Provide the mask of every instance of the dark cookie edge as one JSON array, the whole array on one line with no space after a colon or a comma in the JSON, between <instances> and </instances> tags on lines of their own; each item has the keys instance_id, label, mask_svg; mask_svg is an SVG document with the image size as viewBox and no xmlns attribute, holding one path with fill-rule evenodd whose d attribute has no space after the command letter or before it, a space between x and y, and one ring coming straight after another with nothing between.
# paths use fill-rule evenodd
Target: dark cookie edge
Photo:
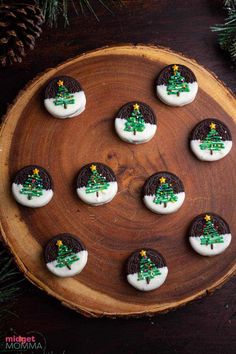
<instances>
[{"instance_id":1,"label":"dark cookie edge","mask_svg":"<svg viewBox=\"0 0 236 354\"><path fill-rule=\"evenodd\" d=\"M40 175L43 181L43 185L45 190L53 190L53 181L51 176L48 171L44 168L38 165L28 165L18 170L18 171L15 175L15 176L12 183L20 184L24 185L22 184L26 181L29 174L32 174L33 169L35 169L36 168L40 170ZM20 175L21 173L21 177Z\"/></svg>"},{"instance_id":2,"label":"dark cookie edge","mask_svg":"<svg viewBox=\"0 0 236 354\"><path fill-rule=\"evenodd\" d=\"M145 123L149 123L155 125L157 125L157 121L155 112L154 111L150 106L145 103L138 101L133 101L125 104L121 107L116 116L116 118L125 119L127 119L131 114L133 110L133 105L137 103L140 107L140 112L142 113Z\"/></svg>"},{"instance_id":3,"label":"dark cookie edge","mask_svg":"<svg viewBox=\"0 0 236 354\"><path fill-rule=\"evenodd\" d=\"M139 249L131 254L128 259L126 265L126 275L137 273L139 272L140 268L140 251L143 249ZM165 259L160 253L153 249L149 248L143 248L147 253L147 255L151 260L158 268L162 268L167 266Z\"/></svg>"},{"instance_id":4,"label":"dark cookie edge","mask_svg":"<svg viewBox=\"0 0 236 354\"><path fill-rule=\"evenodd\" d=\"M172 188L173 188L174 193L176 193L185 192L183 183L179 177L174 174L170 172L164 171L160 171L150 176L145 182L143 188L143 197L147 195L155 195L156 190L160 185L159 178L163 177L167 179L167 182L173 184Z\"/></svg>"},{"instance_id":5,"label":"dark cookie edge","mask_svg":"<svg viewBox=\"0 0 236 354\"><path fill-rule=\"evenodd\" d=\"M206 137L209 131L209 126L211 122L215 123L217 127L217 131L220 135L222 137L222 141L232 141L232 136L230 130L227 125L223 122L215 118L207 118L198 123L195 126L192 130L189 137L189 140L204 140Z\"/></svg>"},{"instance_id":6,"label":"dark cookie edge","mask_svg":"<svg viewBox=\"0 0 236 354\"><path fill-rule=\"evenodd\" d=\"M170 64L172 65L165 66L160 72L157 77L156 82L156 86L161 85L167 85L168 83L168 81L171 75L173 75L173 71L172 67L173 65L177 65L179 66L179 70L178 70L181 74L181 75L185 77L186 82L189 83L197 82L197 79L195 75L191 69L184 65L180 64Z\"/></svg>"},{"instance_id":7,"label":"dark cookie edge","mask_svg":"<svg viewBox=\"0 0 236 354\"><path fill-rule=\"evenodd\" d=\"M56 96L58 87L57 82L60 80L64 81L64 85L66 86L70 93L73 93L83 91L82 87L78 81L70 76L62 75L63 76L59 76L55 77L47 83L47 85L45 89L44 98L45 99L55 98Z\"/></svg>"},{"instance_id":8,"label":"dark cookie edge","mask_svg":"<svg viewBox=\"0 0 236 354\"><path fill-rule=\"evenodd\" d=\"M91 174L90 166L92 165L96 165L97 167L97 171L101 174L106 178L107 182L116 182L116 178L115 174L112 169L108 166L102 163L98 162L92 162L88 164L87 164L80 169L77 176L76 183L77 188L87 187L86 186Z\"/></svg>"},{"instance_id":9,"label":"dark cookie edge","mask_svg":"<svg viewBox=\"0 0 236 354\"><path fill-rule=\"evenodd\" d=\"M86 249L82 241L76 236L72 234L68 233L63 233L55 236L51 239L49 240L44 249L44 259L45 263L48 263L53 261L57 259L58 253L58 247L56 244L57 240L62 240L63 244L68 245L69 245L73 252L77 253Z\"/></svg>"},{"instance_id":10,"label":"dark cookie edge","mask_svg":"<svg viewBox=\"0 0 236 354\"><path fill-rule=\"evenodd\" d=\"M209 212L206 212L195 217L192 221L189 227L188 234L189 237L197 237L202 236L203 232L203 226L205 222L204 218L206 214L211 216L213 219L214 226L218 226L218 229L217 229L220 234L226 234L231 233L230 230L228 223L220 216L217 214Z\"/></svg>"}]
</instances>

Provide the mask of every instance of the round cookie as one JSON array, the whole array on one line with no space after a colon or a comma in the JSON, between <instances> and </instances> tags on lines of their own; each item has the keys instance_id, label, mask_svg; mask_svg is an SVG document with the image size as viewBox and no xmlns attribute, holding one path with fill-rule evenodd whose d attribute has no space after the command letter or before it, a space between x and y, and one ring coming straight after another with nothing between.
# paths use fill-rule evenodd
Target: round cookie
<instances>
[{"instance_id":1,"label":"round cookie","mask_svg":"<svg viewBox=\"0 0 236 354\"><path fill-rule=\"evenodd\" d=\"M53 185L51 177L47 171L43 168L39 166L35 165L31 165L25 167L18 171L16 175L12 184L12 191L13 195L17 202L23 205L28 207L35 208L44 206L49 203L53 196Z\"/></svg>"},{"instance_id":2,"label":"round cookie","mask_svg":"<svg viewBox=\"0 0 236 354\"><path fill-rule=\"evenodd\" d=\"M44 252L44 258L47 268L54 274L60 277L70 277L80 273L83 269L87 263L88 253L85 247L81 241L76 236L66 233L60 234L51 239L46 246Z\"/></svg>"},{"instance_id":3,"label":"round cookie","mask_svg":"<svg viewBox=\"0 0 236 354\"><path fill-rule=\"evenodd\" d=\"M101 163L94 162L85 166L79 171L77 179L77 193L80 199L84 202L91 205L96 206L102 205L107 203L111 201L115 196L118 190L118 186L115 175L111 168Z\"/></svg>"},{"instance_id":4,"label":"round cookie","mask_svg":"<svg viewBox=\"0 0 236 354\"><path fill-rule=\"evenodd\" d=\"M230 131L226 125L218 119L213 118L211 119L206 119L197 124L193 130L190 137L190 145L191 149L198 159L204 161L214 161L219 160L226 156L230 151L232 147L232 139Z\"/></svg>"},{"instance_id":5,"label":"round cookie","mask_svg":"<svg viewBox=\"0 0 236 354\"><path fill-rule=\"evenodd\" d=\"M226 221L219 216L215 214L211 213L205 213L207 214L202 214L194 218L189 230L189 241L193 249L199 254L203 256L214 256L220 254L225 251L228 246L230 245L232 236L231 235L229 227Z\"/></svg>"},{"instance_id":6,"label":"round cookie","mask_svg":"<svg viewBox=\"0 0 236 354\"><path fill-rule=\"evenodd\" d=\"M45 92L44 105L48 112L53 116L57 118L71 118L77 116L82 113L85 109L86 102L86 98L85 94L78 81L72 77L66 76L59 76L51 80L47 86Z\"/></svg>"},{"instance_id":7,"label":"round cookie","mask_svg":"<svg viewBox=\"0 0 236 354\"><path fill-rule=\"evenodd\" d=\"M156 132L157 128L155 115L153 111L147 104L140 102L131 102L124 105L120 110L117 115L115 119L115 129L118 135L123 141L135 144L139 144L147 142L152 139Z\"/></svg>"},{"instance_id":8,"label":"round cookie","mask_svg":"<svg viewBox=\"0 0 236 354\"><path fill-rule=\"evenodd\" d=\"M183 184L181 180L177 176L172 173L168 172L159 172L154 174L146 180L143 189L143 200L146 207L155 213L162 214L168 214L176 212L182 205L184 201L185 197L185 193Z\"/></svg>"},{"instance_id":9,"label":"round cookie","mask_svg":"<svg viewBox=\"0 0 236 354\"><path fill-rule=\"evenodd\" d=\"M172 64L163 68L159 74L157 78L156 85L156 91L157 95L161 101L168 105L173 106L183 106L192 102L195 98L198 91L198 85L196 77L192 71L187 67L183 65L179 64Z\"/></svg>"},{"instance_id":10,"label":"round cookie","mask_svg":"<svg viewBox=\"0 0 236 354\"><path fill-rule=\"evenodd\" d=\"M161 254L156 251L152 249L143 249L133 253L129 258L127 264L126 271L127 279L128 283L137 289L141 291L150 291L159 288L165 281L167 277L168 273L168 269L165 260Z\"/></svg>"}]
</instances>

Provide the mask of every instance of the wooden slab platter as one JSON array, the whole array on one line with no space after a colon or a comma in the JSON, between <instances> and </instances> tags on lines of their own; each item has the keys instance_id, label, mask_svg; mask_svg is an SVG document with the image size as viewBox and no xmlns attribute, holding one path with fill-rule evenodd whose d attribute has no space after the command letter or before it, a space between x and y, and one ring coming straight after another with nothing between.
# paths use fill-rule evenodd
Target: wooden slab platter
<instances>
[{"instance_id":1,"label":"wooden slab platter","mask_svg":"<svg viewBox=\"0 0 236 354\"><path fill-rule=\"evenodd\" d=\"M194 61L166 49L140 45L126 45L101 49L79 56L40 75L23 90L9 110L2 126L1 135L0 176L1 180L0 201L2 235L14 256L18 265L28 279L64 304L88 316L136 316L149 315L173 309L216 289L236 271L236 225L235 210L236 188L236 143L229 155L219 162L204 163L197 160L190 151L188 145L188 136L195 124L204 118L217 117L228 125L234 138L236 134L235 98L213 75ZM47 271L42 256L44 246L51 237L61 232L68 232L79 236L89 250L89 261L83 272L77 276L65 279L57 278ZM198 256L188 245L187 230L193 217L207 211L212 211L222 216L230 225L233 237L232 244L223 255L210 258ZM77 78L85 90L87 97L86 111L77 118L62 120L51 117L44 108L42 102L42 92L46 84L53 76L64 74ZM185 185L186 200L182 208L175 214L163 216L154 214L144 207L141 198L141 189L146 178L159 170L170 171L178 175ZM124 267L127 257L135 250L143 247L151 247L162 253L168 263L169 275L165 284L156 291L148 293L138 292L127 283L124 274ZM200 88L197 98L193 103L181 108L168 107L155 98L154 81L159 71L166 65L174 63L184 64L191 68L197 77ZM20 206L11 198L10 181L19 168L30 164L37 164L46 168L53 178L55 187L54 198L47 206L34 210ZM115 171L119 185L119 193L110 204L98 207L90 207L79 200L75 191L75 176L82 166L93 161L99 161L108 165ZM137 146L122 142L114 132L114 116L119 109L126 101L146 101L157 114L158 132L150 142Z\"/></svg>"}]
</instances>

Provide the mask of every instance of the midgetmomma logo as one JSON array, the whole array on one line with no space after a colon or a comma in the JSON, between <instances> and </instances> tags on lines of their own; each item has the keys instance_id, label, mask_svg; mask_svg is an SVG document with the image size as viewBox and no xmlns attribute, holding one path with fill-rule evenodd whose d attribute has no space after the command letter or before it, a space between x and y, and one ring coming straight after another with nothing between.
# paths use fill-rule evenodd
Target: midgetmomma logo
<instances>
[{"instance_id":1,"label":"midgetmomma logo","mask_svg":"<svg viewBox=\"0 0 236 354\"><path fill-rule=\"evenodd\" d=\"M36 340L36 337L32 335L33 336L23 336L17 335L19 336L14 335L13 336L9 336L5 337L5 349L6 351L24 350L24 351L31 350L38 350L43 349L42 343L39 342L41 341Z\"/></svg>"}]
</instances>

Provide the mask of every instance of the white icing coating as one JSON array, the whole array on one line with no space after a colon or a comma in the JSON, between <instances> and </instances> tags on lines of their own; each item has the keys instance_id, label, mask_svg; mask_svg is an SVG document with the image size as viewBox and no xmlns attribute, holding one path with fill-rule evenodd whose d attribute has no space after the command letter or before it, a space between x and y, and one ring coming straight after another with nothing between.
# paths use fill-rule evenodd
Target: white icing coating
<instances>
[{"instance_id":1,"label":"white icing coating","mask_svg":"<svg viewBox=\"0 0 236 354\"><path fill-rule=\"evenodd\" d=\"M198 91L198 84L196 81L192 83L188 83L190 91L191 92L181 92L179 96L178 96L174 94L168 95L167 90L167 86L165 85L157 85L156 89L157 95L161 101L168 105L173 106L183 106L192 102L195 98Z\"/></svg>"},{"instance_id":2,"label":"white icing coating","mask_svg":"<svg viewBox=\"0 0 236 354\"><path fill-rule=\"evenodd\" d=\"M168 273L168 269L167 267L163 267L161 268L157 268L160 270L161 274L156 276L152 279L150 281L148 285L146 281L147 280L138 280L138 273L130 274L127 275L127 280L129 283L131 285L137 289L141 291L150 291L159 288L165 281L167 277Z\"/></svg>"},{"instance_id":3,"label":"white icing coating","mask_svg":"<svg viewBox=\"0 0 236 354\"><path fill-rule=\"evenodd\" d=\"M201 150L200 148L201 140L192 140L191 139L190 144L191 149L198 159L202 160L203 161L216 161L221 159L227 155L230 151L232 147L232 141L223 141L225 148L219 151L213 151L213 153L211 156L210 152L211 151L207 149L205 150Z\"/></svg>"},{"instance_id":4,"label":"white icing coating","mask_svg":"<svg viewBox=\"0 0 236 354\"><path fill-rule=\"evenodd\" d=\"M230 245L232 236L230 235L232 234L222 234L224 235L219 235L223 237L224 243L219 243L213 244L213 249L211 249L211 245L201 245L201 237L203 236L196 237L192 237L194 236L189 237L189 240L192 247L197 253L203 256L214 256L220 254L225 251L228 246Z\"/></svg>"},{"instance_id":5,"label":"white icing coating","mask_svg":"<svg viewBox=\"0 0 236 354\"><path fill-rule=\"evenodd\" d=\"M20 184L13 183L12 186L12 191L13 195L17 202L21 204L22 205L29 207L34 208L42 207L49 203L53 196L53 191L52 189L48 190L42 189L43 195L38 197L36 196L29 200L26 194L22 194L21 195L20 190L24 187Z\"/></svg>"},{"instance_id":6,"label":"white icing coating","mask_svg":"<svg viewBox=\"0 0 236 354\"><path fill-rule=\"evenodd\" d=\"M97 198L96 192L92 193L86 193L86 187L83 187L77 188L77 193L79 197L82 201L86 203L94 206L98 206L110 202L115 196L118 190L118 186L117 182L108 182L109 186L106 190L100 191L98 196Z\"/></svg>"},{"instance_id":7,"label":"white icing coating","mask_svg":"<svg viewBox=\"0 0 236 354\"><path fill-rule=\"evenodd\" d=\"M57 118L71 118L77 116L85 110L86 102L86 97L84 91L74 92L73 95L75 100L75 104L68 104L67 108L65 109L62 104L57 106L54 104L55 98L48 98L44 100L44 104L46 109L47 109L50 114Z\"/></svg>"},{"instance_id":8,"label":"white icing coating","mask_svg":"<svg viewBox=\"0 0 236 354\"><path fill-rule=\"evenodd\" d=\"M75 262L70 265L71 269L69 269L66 266L61 268L57 267L56 268L57 261L55 260L46 264L47 268L54 274L60 277L70 277L80 273L86 265L88 257L88 253L87 250L83 250L79 252L75 254L75 255L79 257L79 260Z\"/></svg>"},{"instance_id":9,"label":"white icing coating","mask_svg":"<svg viewBox=\"0 0 236 354\"><path fill-rule=\"evenodd\" d=\"M129 132L124 130L127 121L126 119L116 118L115 121L115 127L116 131L119 136L123 141L135 144L138 144L147 142L152 139L155 134L157 128L156 124L145 123L145 128L143 132L136 132L136 135L133 134L133 132Z\"/></svg>"},{"instance_id":10,"label":"white icing coating","mask_svg":"<svg viewBox=\"0 0 236 354\"><path fill-rule=\"evenodd\" d=\"M144 202L147 208L154 212L154 213L163 214L168 214L176 212L182 205L184 201L185 197L185 192L182 192L174 194L178 197L178 198L176 202L168 202L166 207L164 207L164 204L155 204L153 201L155 197L155 195L145 195L144 198Z\"/></svg>"}]
</instances>

